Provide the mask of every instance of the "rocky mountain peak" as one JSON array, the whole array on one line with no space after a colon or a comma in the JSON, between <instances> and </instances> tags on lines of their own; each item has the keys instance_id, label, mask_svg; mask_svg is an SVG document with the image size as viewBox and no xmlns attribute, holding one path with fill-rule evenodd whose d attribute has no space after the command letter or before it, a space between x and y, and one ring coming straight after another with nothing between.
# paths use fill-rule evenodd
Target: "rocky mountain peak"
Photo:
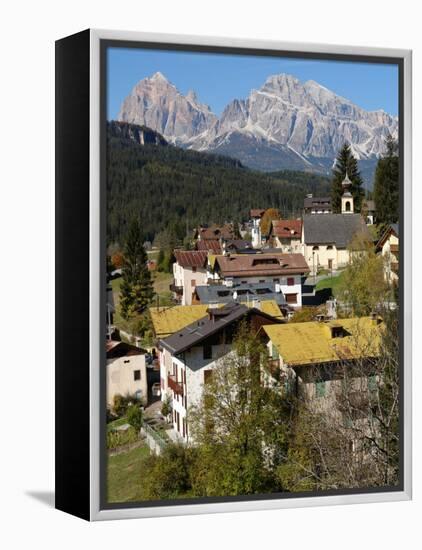
<instances>
[{"instance_id":1,"label":"rocky mountain peak","mask_svg":"<svg viewBox=\"0 0 422 550\"><path fill-rule=\"evenodd\" d=\"M118 119L124 121L147 126L158 132L171 142L191 149L213 151L237 158L246 165L263 170L281 169L286 167L286 158L293 158L295 167L300 163L310 170L314 164L331 166L340 147L346 142L350 143L355 156L361 159L376 159L384 150L384 141L388 132L397 137L398 129L398 119L380 110L368 112L313 80L302 82L294 76L285 73L270 75L259 89L251 91L247 98L231 100L218 118L206 105L200 103L195 92L191 89L185 96L161 73L157 72L149 78L140 81L124 101Z\"/></svg>"}]
</instances>

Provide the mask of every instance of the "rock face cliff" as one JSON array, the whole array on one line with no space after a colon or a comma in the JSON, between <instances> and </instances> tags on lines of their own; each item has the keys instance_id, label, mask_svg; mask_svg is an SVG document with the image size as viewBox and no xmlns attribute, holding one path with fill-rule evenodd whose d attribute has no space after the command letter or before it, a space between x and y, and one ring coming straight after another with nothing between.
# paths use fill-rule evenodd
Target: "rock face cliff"
<instances>
[{"instance_id":1,"label":"rock face cliff","mask_svg":"<svg viewBox=\"0 0 422 550\"><path fill-rule=\"evenodd\" d=\"M208 106L199 103L194 92L190 91L185 97L161 73L157 72L152 77L141 80L133 89L129 96L123 102L117 119L123 121L146 126L160 133L167 139L176 144L183 145L191 138L208 129L217 118L210 110Z\"/></svg>"},{"instance_id":2,"label":"rock face cliff","mask_svg":"<svg viewBox=\"0 0 422 550\"><path fill-rule=\"evenodd\" d=\"M145 145L147 144L164 146L168 144L167 142L159 133L144 126L137 125L119 121L109 121L107 127L109 137L113 137L126 139L140 145Z\"/></svg>"},{"instance_id":3,"label":"rock face cliff","mask_svg":"<svg viewBox=\"0 0 422 550\"><path fill-rule=\"evenodd\" d=\"M357 158L369 164L373 163L384 150L384 139L389 132L396 137L398 132L398 119L382 111L366 111L314 81L301 82L291 75L282 74L270 76L259 90L252 90L246 99L235 99L227 105L220 117L212 113L209 107L200 103L193 91L183 96L160 72L151 77L141 80L123 102L118 120L145 125L161 133L168 141L184 147L202 151L211 151L237 158L246 165L261 170L276 170L286 168L325 171L330 169L337 153L344 142L348 142Z\"/></svg>"}]
</instances>

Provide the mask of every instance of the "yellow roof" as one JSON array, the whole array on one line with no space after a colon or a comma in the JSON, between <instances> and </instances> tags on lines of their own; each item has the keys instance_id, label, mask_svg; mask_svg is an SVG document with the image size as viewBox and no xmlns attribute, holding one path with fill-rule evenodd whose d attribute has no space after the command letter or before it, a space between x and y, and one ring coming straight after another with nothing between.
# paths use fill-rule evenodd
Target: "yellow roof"
<instances>
[{"instance_id":1,"label":"yellow roof","mask_svg":"<svg viewBox=\"0 0 422 550\"><path fill-rule=\"evenodd\" d=\"M157 338L162 338L182 329L192 323L206 316L208 305L206 304L199 304L201 305L180 306L176 306L164 308L150 307L149 309L154 329L155 334Z\"/></svg>"},{"instance_id":2,"label":"yellow roof","mask_svg":"<svg viewBox=\"0 0 422 550\"><path fill-rule=\"evenodd\" d=\"M340 319L334 322L328 323L314 321L299 323L289 323L281 325L271 325L262 327L286 364L293 366L320 363L344 359L357 359L363 357L375 357L378 353L382 323L378 324L369 317L360 318ZM331 330L341 326L344 330L344 337L332 337Z\"/></svg>"},{"instance_id":3,"label":"yellow roof","mask_svg":"<svg viewBox=\"0 0 422 550\"><path fill-rule=\"evenodd\" d=\"M261 302L261 310L265 313L274 317L279 318L283 318L283 315L277 303L274 299L270 300L265 300ZM252 306L252 302L249 302L249 305Z\"/></svg>"},{"instance_id":4,"label":"yellow roof","mask_svg":"<svg viewBox=\"0 0 422 550\"><path fill-rule=\"evenodd\" d=\"M182 329L207 315L208 304L201 304L197 305L167 307L163 308L151 307L149 309L156 337L161 338L168 336ZM278 305L275 300L265 300L261 302L261 310L265 313L274 317L279 318L283 317ZM252 301L249 301L249 307L253 306ZM219 308L225 304L219 304ZM244 305L248 305L246 302Z\"/></svg>"}]
</instances>

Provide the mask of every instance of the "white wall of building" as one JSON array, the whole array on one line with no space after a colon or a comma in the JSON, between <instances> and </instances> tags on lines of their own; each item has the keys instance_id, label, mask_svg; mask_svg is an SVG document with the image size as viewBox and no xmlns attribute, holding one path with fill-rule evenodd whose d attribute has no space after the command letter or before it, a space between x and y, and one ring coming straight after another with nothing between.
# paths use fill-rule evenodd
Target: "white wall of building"
<instances>
[{"instance_id":1,"label":"white wall of building","mask_svg":"<svg viewBox=\"0 0 422 550\"><path fill-rule=\"evenodd\" d=\"M286 295L292 295L296 294L296 303L291 303L292 307L302 307L302 287L301 282L302 278L301 275L292 275L294 274L286 276L275 276L267 277L269 276L255 277L235 277L222 280L222 284L227 286L236 285L243 283L249 284L260 283L269 283L273 284L275 283L280 285L280 289L287 301ZM293 283L294 284L289 284L289 280Z\"/></svg>"},{"instance_id":2,"label":"white wall of building","mask_svg":"<svg viewBox=\"0 0 422 550\"><path fill-rule=\"evenodd\" d=\"M183 293L181 303L183 305L192 305L192 295L196 286L207 284L207 272L206 268L181 267L176 261L173 265L174 284L177 286L183 287Z\"/></svg>"},{"instance_id":3,"label":"white wall of building","mask_svg":"<svg viewBox=\"0 0 422 550\"><path fill-rule=\"evenodd\" d=\"M253 220L253 224L252 228L251 235L252 244L253 248L260 248L262 243L260 242L262 241L261 236L261 230L260 225L262 220L258 218L254 218Z\"/></svg>"},{"instance_id":4,"label":"white wall of building","mask_svg":"<svg viewBox=\"0 0 422 550\"><path fill-rule=\"evenodd\" d=\"M302 246L300 238L283 238L274 236L272 242L273 248L278 248L284 253L302 253Z\"/></svg>"},{"instance_id":5,"label":"white wall of building","mask_svg":"<svg viewBox=\"0 0 422 550\"><path fill-rule=\"evenodd\" d=\"M143 403L147 404L147 375L145 358L144 354L137 355L125 356L114 359L107 360L107 380L106 384L107 388L107 403L110 407L113 403L113 399L116 394L124 395L128 394L135 395L140 392L139 396ZM140 371L140 380L135 380L134 371Z\"/></svg>"},{"instance_id":6,"label":"white wall of building","mask_svg":"<svg viewBox=\"0 0 422 550\"><path fill-rule=\"evenodd\" d=\"M338 249L335 244L331 245L309 245L303 244L303 254L308 265L311 271L311 274L319 268L330 269L330 265L333 270L344 267L349 263L349 251L345 248Z\"/></svg>"},{"instance_id":7,"label":"white wall of building","mask_svg":"<svg viewBox=\"0 0 422 550\"><path fill-rule=\"evenodd\" d=\"M189 429L189 418L188 420L189 407L199 404L202 396L205 377L205 371L214 369L221 358L231 353L231 346L226 344L211 346L212 354L210 359L204 359L204 354L202 346L193 347L181 356L177 357L172 356L166 349L162 351L160 357L163 361L161 364L162 392L162 401L169 395L171 399L173 411L179 414L179 430L177 430L177 424L174 414L172 419L173 423L173 429L177 432L180 437L186 441L191 440ZM167 379L168 374L172 374L174 368L177 368L177 379L183 386L184 394L183 398L177 395L168 385ZM187 424L187 434L183 435L183 418ZM186 384L184 384L185 376L186 374Z\"/></svg>"},{"instance_id":8,"label":"white wall of building","mask_svg":"<svg viewBox=\"0 0 422 550\"><path fill-rule=\"evenodd\" d=\"M393 271L392 266L393 263L398 262L399 253L391 253L391 245L399 245L399 240L397 236L393 234L391 234L384 244L382 248L382 255L384 258L384 271L385 277L388 282L396 282L398 279L398 274Z\"/></svg>"}]
</instances>

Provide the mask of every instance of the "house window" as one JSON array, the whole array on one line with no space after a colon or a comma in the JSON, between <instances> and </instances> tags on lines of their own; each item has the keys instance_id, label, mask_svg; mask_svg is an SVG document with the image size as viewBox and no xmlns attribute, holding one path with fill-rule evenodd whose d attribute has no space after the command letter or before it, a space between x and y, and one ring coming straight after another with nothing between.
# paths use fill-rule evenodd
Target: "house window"
<instances>
[{"instance_id":1,"label":"house window","mask_svg":"<svg viewBox=\"0 0 422 550\"><path fill-rule=\"evenodd\" d=\"M275 283L280 283L280 279L278 278L274 278L273 281Z\"/></svg>"},{"instance_id":2,"label":"house window","mask_svg":"<svg viewBox=\"0 0 422 550\"><path fill-rule=\"evenodd\" d=\"M287 280L287 285L289 286L293 286L295 282L294 277L288 277Z\"/></svg>"},{"instance_id":3,"label":"house window","mask_svg":"<svg viewBox=\"0 0 422 550\"><path fill-rule=\"evenodd\" d=\"M320 398L325 397L326 393L326 385L325 381L319 381L315 383L315 394L317 398Z\"/></svg>"},{"instance_id":4,"label":"house window","mask_svg":"<svg viewBox=\"0 0 422 550\"><path fill-rule=\"evenodd\" d=\"M134 381L140 380L141 379L141 375L140 370L135 370L133 371L134 377Z\"/></svg>"},{"instance_id":5,"label":"house window","mask_svg":"<svg viewBox=\"0 0 422 550\"><path fill-rule=\"evenodd\" d=\"M204 345L203 348L203 359L211 359L212 357L212 346L210 345Z\"/></svg>"},{"instance_id":6,"label":"house window","mask_svg":"<svg viewBox=\"0 0 422 550\"><path fill-rule=\"evenodd\" d=\"M329 245L325 248L328 250L333 250L333 246L331 245Z\"/></svg>"},{"instance_id":7,"label":"house window","mask_svg":"<svg viewBox=\"0 0 422 550\"><path fill-rule=\"evenodd\" d=\"M314 251L318 251L319 250L319 246L315 245L316 246L313 246L312 250Z\"/></svg>"},{"instance_id":8,"label":"house window","mask_svg":"<svg viewBox=\"0 0 422 550\"><path fill-rule=\"evenodd\" d=\"M285 294L285 297L287 304L297 304L297 294Z\"/></svg>"},{"instance_id":9,"label":"house window","mask_svg":"<svg viewBox=\"0 0 422 550\"><path fill-rule=\"evenodd\" d=\"M192 272L195 273L196 273L197 268L195 267L197 266L193 266L192 268Z\"/></svg>"},{"instance_id":10,"label":"house window","mask_svg":"<svg viewBox=\"0 0 422 550\"><path fill-rule=\"evenodd\" d=\"M265 279L261 280L259 280L259 283L265 283Z\"/></svg>"}]
</instances>

